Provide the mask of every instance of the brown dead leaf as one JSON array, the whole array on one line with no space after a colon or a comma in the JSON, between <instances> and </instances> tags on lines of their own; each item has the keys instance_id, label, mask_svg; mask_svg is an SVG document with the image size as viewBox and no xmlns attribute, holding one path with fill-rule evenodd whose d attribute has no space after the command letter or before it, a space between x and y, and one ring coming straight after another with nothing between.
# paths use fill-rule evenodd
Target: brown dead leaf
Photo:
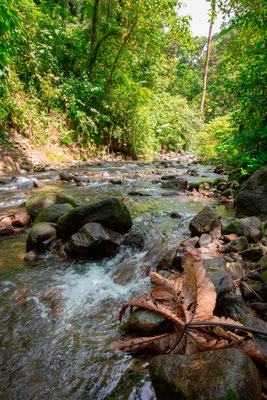
<instances>
[{"instance_id":1,"label":"brown dead leaf","mask_svg":"<svg viewBox=\"0 0 267 400\"><path fill-rule=\"evenodd\" d=\"M256 349L253 343L250 339L251 333L244 333L245 327L241 324L229 318L220 318L213 315L217 295L212 281L206 276L206 272L202 262L195 256L190 254L184 266L184 271L183 275L173 280L167 279L155 272L151 272L151 281L155 286L153 290L146 296L132 300L123 306L119 316L121 320L128 306L144 308L161 315L171 320L174 324L175 328L174 332L159 335L151 337L133 338L120 342L117 348L126 352L138 351L146 349L154 350L161 354L194 354L203 351L231 347L238 347L251 357L259 361L264 362L264 358L260 351Z\"/></svg>"}]
</instances>

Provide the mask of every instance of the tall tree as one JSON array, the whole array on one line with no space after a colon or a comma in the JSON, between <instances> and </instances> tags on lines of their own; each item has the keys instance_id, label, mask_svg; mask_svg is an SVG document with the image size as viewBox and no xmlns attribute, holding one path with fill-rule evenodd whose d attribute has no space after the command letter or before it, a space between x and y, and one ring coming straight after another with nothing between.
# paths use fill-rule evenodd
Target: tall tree
<instances>
[{"instance_id":1,"label":"tall tree","mask_svg":"<svg viewBox=\"0 0 267 400\"><path fill-rule=\"evenodd\" d=\"M216 15L216 0L212 0L211 3L212 8L211 9L211 13L209 30L208 39L207 49L205 65L204 72L203 83L203 87L201 100L200 109L200 116L199 118L201 121L203 112L205 99L207 82L208 69L210 54L211 47L211 43L212 29Z\"/></svg>"}]
</instances>

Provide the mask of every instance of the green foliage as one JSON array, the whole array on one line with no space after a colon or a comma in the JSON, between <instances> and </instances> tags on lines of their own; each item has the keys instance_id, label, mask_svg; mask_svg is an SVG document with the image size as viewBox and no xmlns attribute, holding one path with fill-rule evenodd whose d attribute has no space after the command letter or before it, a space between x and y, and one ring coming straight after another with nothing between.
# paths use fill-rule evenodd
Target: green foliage
<instances>
[{"instance_id":1,"label":"green foliage","mask_svg":"<svg viewBox=\"0 0 267 400\"><path fill-rule=\"evenodd\" d=\"M232 150L233 160L235 162L248 173L252 173L257 169L266 164L267 160L266 97L265 90L267 77L266 66L267 59L265 49L266 15L266 9L263 0L245 0L233 2L229 0L222 3L222 7L226 13L230 11L234 14L232 22L231 29L236 29L237 34L229 47L226 48L225 57L222 62L222 72L220 81L221 89L227 92L231 101L235 103L234 109L232 115L232 122L233 130L232 135L223 138L222 144Z\"/></svg>"},{"instance_id":2,"label":"green foliage","mask_svg":"<svg viewBox=\"0 0 267 400\"><path fill-rule=\"evenodd\" d=\"M225 162L225 159L229 159L229 154L232 154L233 150L232 146L229 145L229 139L232 135L231 119L230 115L226 115L228 116L218 117L208 123L204 123L200 125L196 133L195 138L195 147L198 154L205 157L211 157L218 160L218 158Z\"/></svg>"}]
</instances>

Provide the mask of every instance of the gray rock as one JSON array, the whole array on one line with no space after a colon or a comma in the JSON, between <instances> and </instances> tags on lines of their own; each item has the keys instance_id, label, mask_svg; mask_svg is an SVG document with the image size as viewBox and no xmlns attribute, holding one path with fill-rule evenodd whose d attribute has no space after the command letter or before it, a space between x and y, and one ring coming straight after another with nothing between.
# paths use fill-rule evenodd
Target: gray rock
<instances>
[{"instance_id":1,"label":"gray rock","mask_svg":"<svg viewBox=\"0 0 267 400\"><path fill-rule=\"evenodd\" d=\"M205 233L200 236L199 243L198 242L199 247L205 247L212 242L213 239L212 236L206 233Z\"/></svg>"},{"instance_id":2,"label":"gray rock","mask_svg":"<svg viewBox=\"0 0 267 400\"><path fill-rule=\"evenodd\" d=\"M180 246L183 247L194 247L198 244L199 240L199 237L197 236L195 236L191 238L188 238L180 242Z\"/></svg>"},{"instance_id":3,"label":"gray rock","mask_svg":"<svg viewBox=\"0 0 267 400\"><path fill-rule=\"evenodd\" d=\"M258 241L263 236L261 223L259 219L257 217L253 216L251 217L243 218L238 220L238 219L235 220L230 222L229 224L225 226L223 230L225 234L237 234L240 236L244 236L250 241Z\"/></svg>"},{"instance_id":4,"label":"gray rock","mask_svg":"<svg viewBox=\"0 0 267 400\"><path fill-rule=\"evenodd\" d=\"M41 251L39 252L46 250L55 239L56 239L57 235L55 225L50 223L44 222L42 222L32 227L28 233L28 234L26 242L26 247L27 251L36 250Z\"/></svg>"},{"instance_id":5,"label":"gray rock","mask_svg":"<svg viewBox=\"0 0 267 400\"><path fill-rule=\"evenodd\" d=\"M100 258L108 256L113 256L119 251L120 243L119 237L118 233L114 232L98 223L87 223L76 233L71 236L67 249L71 248L71 253L79 257L85 257Z\"/></svg>"},{"instance_id":6,"label":"gray rock","mask_svg":"<svg viewBox=\"0 0 267 400\"><path fill-rule=\"evenodd\" d=\"M58 218L66 213L73 208L71 204L66 203L64 204L51 204L53 205L47 207L39 213L35 220L33 225L35 225L41 222L52 222L56 223L56 222Z\"/></svg>"},{"instance_id":7,"label":"gray rock","mask_svg":"<svg viewBox=\"0 0 267 400\"><path fill-rule=\"evenodd\" d=\"M245 236L241 236L234 239L232 240L225 246L224 251L227 252L239 252L248 248L248 242L246 237Z\"/></svg>"},{"instance_id":8,"label":"gray rock","mask_svg":"<svg viewBox=\"0 0 267 400\"><path fill-rule=\"evenodd\" d=\"M75 175L66 171L61 171L59 174L60 179L66 181L70 182L70 181L74 180L75 176Z\"/></svg>"},{"instance_id":9,"label":"gray rock","mask_svg":"<svg viewBox=\"0 0 267 400\"><path fill-rule=\"evenodd\" d=\"M242 324L251 328L257 329L265 332L266 334L266 323L258 318L253 317L255 316L250 315L246 315L239 320ZM267 343L266 336L254 333L252 339L253 342L256 348L261 351L266 361L267 359Z\"/></svg>"},{"instance_id":10,"label":"gray rock","mask_svg":"<svg viewBox=\"0 0 267 400\"><path fill-rule=\"evenodd\" d=\"M250 309L246 304L241 296L229 294L225 294L217 298L216 307L214 311L214 314L220 317L224 316L225 317L233 319L233 320L238 321L243 317L247 315L252 315L252 311Z\"/></svg>"},{"instance_id":11,"label":"gray rock","mask_svg":"<svg viewBox=\"0 0 267 400\"><path fill-rule=\"evenodd\" d=\"M189 225L189 228L193 236L201 236L202 233L209 233L212 237L216 239L220 238L221 234L221 216L213 209L207 206L206 206L192 219Z\"/></svg>"},{"instance_id":12,"label":"gray rock","mask_svg":"<svg viewBox=\"0 0 267 400\"><path fill-rule=\"evenodd\" d=\"M243 218L239 220L238 234L247 237L248 241L257 241L262 238L263 234L261 230L262 228L259 218L258 218L254 216L251 217Z\"/></svg>"},{"instance_id":13,"label":"gray rock","mask_svg":"<svg viewBox=\"0 0 267 400\"><path fill-rule=\"evenodd\" d=\"M187 399L194 400L218 400L230 398L237 398L240 400L261 400L261 380L257 368L250 358L238 349L233 348L229 349L222 349L214 351L209 351L191 355L161 355L153 358L150 363L149 370L152 383L156 393L157 400L183 400Z\"/></svg>"},{"instance_id":14,"label":"gray rock","mask_svg":"<svg viewBox=\"0 0 267 400\"><path fill-rule=\"evenodd\" d=\"M208 255L207 258L203 258L203 255L202 257L205 269L208 270L217 270L222 267L225 267L226 263L224 256L210 255Z\"/></svg>"},{"instance_id":15,"label":"gray rock","mask_svg":"<svg viewBox=\"0 0 267 400\"><path fill-rule=\"evenodd\" d=\"M28 213L32 219L35 219L40 212L47 207L53 204L63 204L67 203L72 205L74 207L80 206L82 203L71 198L71 197L64 195L60 193L48 191L49 192L41 192L34 195L26 201L26 209Z\"/></svg>"},{"instance_id":16,"label":"gray rock","mask_svg":"<svg viewBox=\"0 0 267 400\"><path fill-rule=\"evenodd\" d=\"M207 271L206 275L210 278L213 283L214 284L217 295L219 296L225 293L232 291L233 287L232 279L231 279L230 275L226 272L224 268L223 269L222 267L217 270L211 271Z\"/></svg>"},{"instance_id":17,"label":"gray rock","mask_svg":"<svg viewBox=\"0 0 267 400\"><path fill-rule=\"evenodd\" d=\"M259 317L265 321L267 321L267 303L257 302L250 304L251 308L253 308L259 316Z\"/></svg>"},{"instance_id":18,"label":"gray rock","mask_svg":"<svg viewBox=\"0 0 267 400\"><path fill-rule=\"evenodd\" d=\"M161 186L161 188L166 189L180 190L184 190L187 189L188 183L188 182L186 179L182 178L175 178L177 179L172 179L162 183Z\"/></svg>"},{"instance_id":19,"label":"gray rock","mask_svg":"<svg viewBox=\"0 0 267 400\"><path fill-rule=\"evenodd\" d=\"M237 198L236 207L236 211L237 215L244 216L258 216L266 218L267 214L267 165L258 170L245 182L240 191Z\"/></svg>"},{"instance_id":20,"label":"gray rock","mask_svg":"<svg viewBox=\"0 0 267 400\"><path fill-rule=\"evenodd\" d=\"M78 231L84 225L91 222L96 222L116 232L125 233L131 229L132 225L132 220L129 212L122 200L115 198L108 198L108 199L95 203L74 208L62 216L58 220L58 227L61 234L69 236Z\"/></svg>"},{"instance_id":21,"label":"gray rock","mask_svg":"<svg viewBox=\"0 0 267 400\"><path fill-rule=\"evenodd\" d=\"M136 335L140 335L144 336L147 335L151 335L168 331L172 326L171 321L158 314L156 314L148 310L142 309L136 309L130 316L127 321L122 327L122 328L126 333Z\"/></svg>"}]
</instances>

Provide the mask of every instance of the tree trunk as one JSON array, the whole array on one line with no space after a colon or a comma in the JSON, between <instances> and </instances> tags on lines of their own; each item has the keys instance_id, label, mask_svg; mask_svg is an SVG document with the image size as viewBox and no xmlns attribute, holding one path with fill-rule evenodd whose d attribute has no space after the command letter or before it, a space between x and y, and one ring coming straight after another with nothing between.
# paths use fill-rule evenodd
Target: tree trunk
<instances>
[{"instance_id":1,"label":"tree trunk","mask_svg":"<svg viewBox=\"0 0 267 400\"><path fill-rule=\"evenodd\" d=\"M206 92L207 79L209 60L210 56L211 44L212 26L213 27L215 16L216 0L212 0L211 4L212 6L212 13L210 21L209 33L208 38L207 51L205 65L204 71L203 86L201 102L200 107L200 114L199 119L201 122L202 118L205 98Z\"/></svg>"},{"instance_id":2,"label":"tree trunk","mask_svg":"<svg viewBox=\"0 0 267 400\"><path fill-rule=\"evenodd\" d=\"M91 72L93 64L92 66L93 57L96 45L97 37L97 28L98 16L98 12L100 1L101 0L95 0L94 5L92 21L92 25L91 42L90 61L89 68L89 72L90 70Z\"/></svg>"},{"instance_id":3,"label":"tree trunk","mask_svg":"<svg viewBox=\"0 0 267 400\"><path fill-rule=\"evenodd\" d=\"M103 102L105 99L107 95L112 81L113 75L117 65L117 63L122 52L134 29L137 23L137 19L124 38L124 39L115 58L109 77L105 85L103 98L101 100L97 108L98 112L101 109Z\"/></svg>"}]
</instances>

